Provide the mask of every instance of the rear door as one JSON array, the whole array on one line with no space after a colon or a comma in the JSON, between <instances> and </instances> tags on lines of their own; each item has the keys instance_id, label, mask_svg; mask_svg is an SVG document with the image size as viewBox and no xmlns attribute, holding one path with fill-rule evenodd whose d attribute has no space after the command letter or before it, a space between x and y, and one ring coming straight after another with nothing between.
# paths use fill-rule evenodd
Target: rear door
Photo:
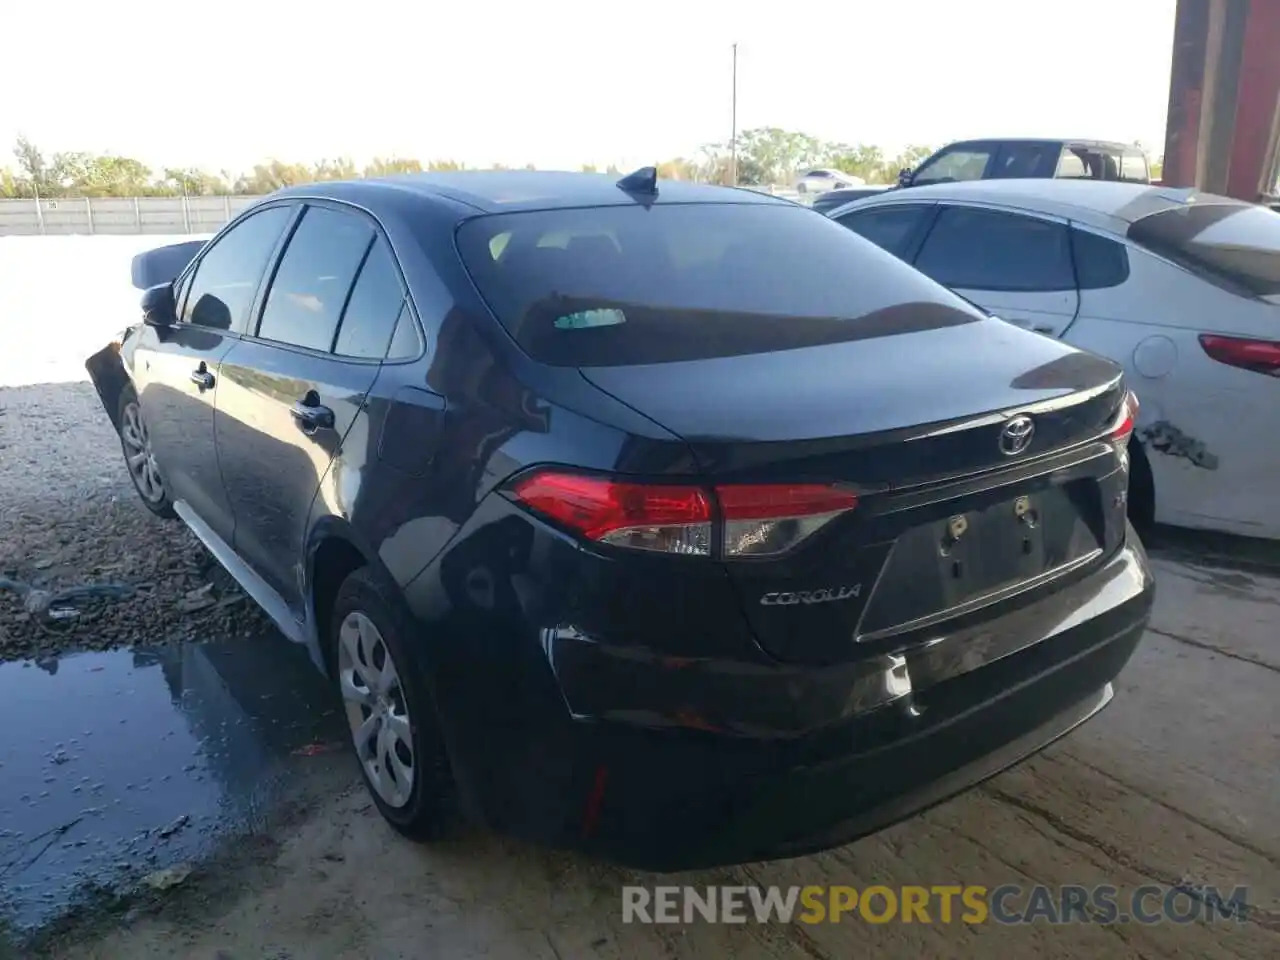
<instances>
[{"instance_id":1,"label":"rear door","mask_svg":"<svg viewBox=\"0 0 1280 960\"><path fill-rule=\"evenodd\" d=\"M955 204L939 204L938 214L913 262L917 269L1007 321L1043 334L1060 337L1074 320L1080 305L1072 263L1069 227L1065 222L988 208Z\"/></svg>"},{"instance_id":2,"label":"rear door","mask_svg":"<svg viewBox=\"0 0 1280 960\"><path fill-rule=\"evenodd\" d=\"M225 359L216 417L218 453L236 521L235 545L238 553L301 615L301 562L307 519L315 496L337 451L361 414L368 392L374 385L404 298L388 246L371 219L349 208L310 203L299 220L275 268L252 336L246 336Z\"/></svg>"},{"instance_id":3,"label":"rear door","mask_svg":"<svg viewBox=\"0 0 1280 960\"><path fill-rule=\"evenodd\" d=\"M272 206L245 216L214 241L181 280L176 293L180 321L171 328L141 327L133 370L134 382L149 430L153 450L172 498L185 503L219 538L231 543L234 518L219 471L214 439L214 408L221 382L221 363L245 328L255 296L272 255L294 212L289 206Z\"/></svg>"}]
</instances>

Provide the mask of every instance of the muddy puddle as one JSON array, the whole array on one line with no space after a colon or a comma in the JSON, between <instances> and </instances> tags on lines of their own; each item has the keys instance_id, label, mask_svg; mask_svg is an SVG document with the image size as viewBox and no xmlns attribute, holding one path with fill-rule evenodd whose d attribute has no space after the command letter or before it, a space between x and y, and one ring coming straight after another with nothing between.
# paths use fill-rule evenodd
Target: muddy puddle
<instances>
[{"instance_id":1,"label":"muddy puddle","mask_svg":"<svg viewBox=\"0 0 1280 960\"><path fill-rule=\"evenodd\" d=\"M55 919L87 891L165 886L232 837L263 828L283 797L294 795L310 776L348 763L340 745L346 728L338 704L301 649L275 636L148 649L67 655L61 658L0 664L0 919L20 936Z\"/></svg>"}]
</instances>

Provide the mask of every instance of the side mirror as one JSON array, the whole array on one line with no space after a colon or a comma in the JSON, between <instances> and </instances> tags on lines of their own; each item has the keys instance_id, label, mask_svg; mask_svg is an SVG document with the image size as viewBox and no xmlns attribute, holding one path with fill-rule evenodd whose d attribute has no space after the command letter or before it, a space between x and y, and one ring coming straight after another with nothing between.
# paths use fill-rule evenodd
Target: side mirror
<instances>
[{"instance_id":1,"label":"side mirror","mask_svg":"<svg viewBox=\"0 0 1280 960\"><path fill-rule=\"evenodd\" d=\"M163 283L148 288L143 295L141 302L144 323L157 327L171 327L177 322L176 307L172 283Z\"/></svg>"},{"instance_id":2,"label":"side mirror","mask_svg":"<svg viewBox=\"0 0 1280 960\"><path fill-rule=\"evenodd\" d=\"M912 179L912 170L904 168L898 172L897 182L899 187L905 187L910 186Z\"/></svg>"}]
</instances>

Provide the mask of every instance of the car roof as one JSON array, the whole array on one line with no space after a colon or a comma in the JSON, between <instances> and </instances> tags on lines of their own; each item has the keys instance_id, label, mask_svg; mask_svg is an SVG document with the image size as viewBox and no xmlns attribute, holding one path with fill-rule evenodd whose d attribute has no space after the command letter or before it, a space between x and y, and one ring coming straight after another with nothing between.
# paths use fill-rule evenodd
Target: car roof
<instances>
[{"instance_id":1,"label":"car roof","mask_svg":"<svg viewBox=\"0 0 1280 960\"><path fill-rule=\"evenodd\" d=\"M487 213L632 204L650 199L632 197L617 186L619 175L521 170L436 172L344 181L325 181L279 190L274 197L327 198L357 203L401 204L439 202ZM716 203L723 204L790 204L785 199L750 190L682 181L659 179L656 204Z\"/></svg>"},{"instance_id":2,"label":"car roof","mask_svg":"<svg viewBox=\"0 0 1280 960\"><path fill-rule=\"evenodd\" d=\"M1020 143L1059 144L1070 147L1102 148L1127 151L1134 154L1144 154L1142 148L1133 144L1090 138L1024 137L977 137L951 142L942 149L960 145L987 143L1016 144Z\"/></svg>"},{"instance_id":3,"label":"car roof","mask_svg":"<svg viewBox=\"0 0 1280 960\"><path fill-rule=\"evenodd\" d=\"M829 213L831 217L844 212L892 203L953 201L1005 207L1067 219L1122 235L1133 222L1156 213L1193 203L1245 205L1242 201L1190 189L1112 181L1057 179L997 179L953 182L896 190L856 200Z\"/></svg>"}]
</instances>

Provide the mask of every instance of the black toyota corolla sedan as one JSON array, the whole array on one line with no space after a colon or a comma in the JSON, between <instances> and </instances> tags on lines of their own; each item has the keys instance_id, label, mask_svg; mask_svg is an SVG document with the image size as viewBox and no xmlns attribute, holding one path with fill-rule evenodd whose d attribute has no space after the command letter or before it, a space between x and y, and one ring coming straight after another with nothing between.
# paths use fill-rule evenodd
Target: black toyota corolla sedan
<instances>
[{"instance_id":1,"label":"black toyota corolla sedan","mask_svg":"<svg viewBox=\"0 0 1280 960\"><path fill-rule=\"evenodd\" d=\"M462 811L507 832L653 869L673 869L797 855L853 840L957 793L1040 749L1103 709L1148 620L1154 589L1141 544L1126 523L1127 451L1136 405L1112 363L990 317L824 215L756 193L655 179L649 169L627 177L519 172L431 175L287 188L246 211L210 241L144 253L133 265L144 318L87 362L142 500L156 515L180 517L291 639L306 644L343 699L355 754L380 812L406 836L434 838Z\"/></svg>"}]
</instances>

